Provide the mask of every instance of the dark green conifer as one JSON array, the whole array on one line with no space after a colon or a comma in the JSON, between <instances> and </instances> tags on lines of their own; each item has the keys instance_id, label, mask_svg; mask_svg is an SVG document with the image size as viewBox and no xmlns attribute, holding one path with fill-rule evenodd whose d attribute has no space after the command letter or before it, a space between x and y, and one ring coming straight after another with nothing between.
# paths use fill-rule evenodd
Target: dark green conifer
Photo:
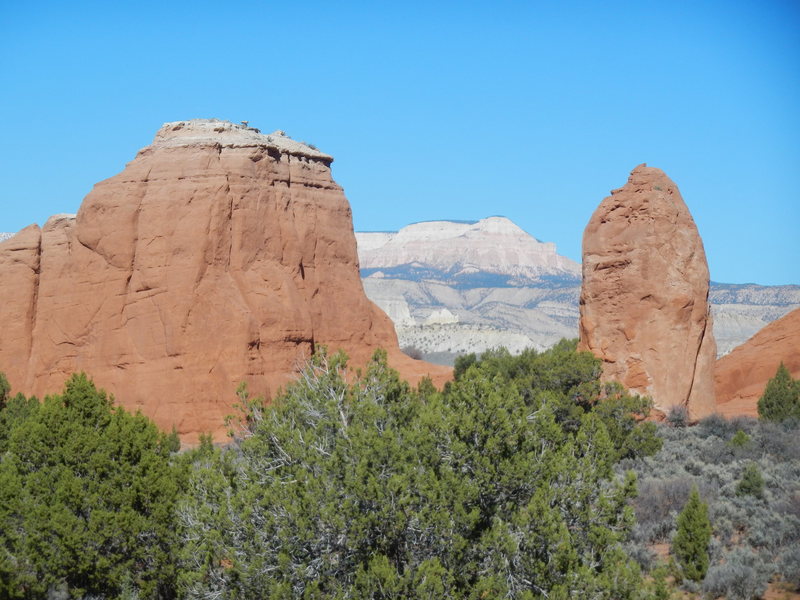
<instances>
[{"instance_id":1,"label":"dark green conifer","mask_svg":"<svg viewBox=\"0 0 800 600\"><path fill-rule=\"evenodd\" d=\"M113 406L113 401L84 374L72 376L61 395L47 397L42 404L17 395L0 412L0 434L3 450L0 466L0 598L90 597L118 597L125 589L134 588L141 598L169 598L175 574L172 554L178 542L172 521L179 487L178 473L170 462L171 440L142 415L133 415Z\"/></svg>"},{"instance_id":2,"label":"dark green conifer","mask_svg":"<svg viewBox=\"0 0 800 600\"><path fill-rule=\"evenodd\" d=\"M775 376L768 382L764 392L758 402L758 414L760 419L778 422L784 421L788 418L800 418L800 381L793 380L786 366L781 362Z\"/></svg>"},{"instance_id":3,"label":"dark green conifer","mask_svg":"<svg viewBox=\"0 0 800 600\"><path fill-rule=\"evenodd\" d=\"M10 386L5 374L0 372L0 411L5 406L10 390Z\"/></svg>"},{"instance_id":4,"label":"dark green conifer","mask_svg":"<svg viewBox=\"0 0 800 600\"><path fill-rule=\"evenodd\" d=\"M701 581L709 568L709 559L708 548L712 531L708 515L708 505L701 500L696 486L694 486L686 504L677 519L677 531L672 546L672 550L680 565L685 577L694 581Z\"/></svg>"}]
</instances>

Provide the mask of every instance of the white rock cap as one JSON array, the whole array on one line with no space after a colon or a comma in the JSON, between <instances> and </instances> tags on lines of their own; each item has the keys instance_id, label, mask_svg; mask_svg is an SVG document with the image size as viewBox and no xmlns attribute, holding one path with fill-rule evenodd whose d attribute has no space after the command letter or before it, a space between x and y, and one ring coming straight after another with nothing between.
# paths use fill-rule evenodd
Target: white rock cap
<instances>
[{"instance_id":1,"label":"white rock cap","mask_svg":"<svg viewBox=\"0 0 800 600\"><path fill-rule=\"evenodd\" d=\"M198 145L220 144L225 147L273 147L284 153L312 158L332 163L333 157L320 151L306 143L296 141L287 136L285 132L278 130L269 134L262 134L258 129L251 127L244 121L240 124L214 119L194 119L190 120L165 123L156 134L153 143L147 148L156 148Z\"/></svg>"}]
</instances>

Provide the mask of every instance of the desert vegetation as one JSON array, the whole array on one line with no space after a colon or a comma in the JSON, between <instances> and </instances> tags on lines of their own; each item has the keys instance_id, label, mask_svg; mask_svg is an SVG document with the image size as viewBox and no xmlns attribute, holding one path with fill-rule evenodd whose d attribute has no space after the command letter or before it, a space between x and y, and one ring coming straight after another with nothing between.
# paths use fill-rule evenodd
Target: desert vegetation
<instances>
[{"instance_id":1,"label":"desert vegetation","mask_svg":"<svg viewBox=\"0 0 800 600\"><path fill-rule=\"evenodd\" d=\"M453 381L441 392L425 381L413 389L388 367L381 351L361 372L349 372L345 355L319 352L285 393L268 404L240 389L238 413L231 421L231 443L219 448L206 437L198 448L179 453L176 436L161 433L144 417L119 408L83 374L70 379L62 393L42 401L12 394L0 376L0 598L666 598L678 591L712 597L755 598L772 579L789 589L800 585L800 453L797 422L709 419L689 428L678 418L663 426L641 420L649 411L649 400L627 394L617 385L600 383L598 360L565 341L544 353L529 350L516 357L503 350L458 359Z\"/></svg>"},{"instance_id":2,"label":"desert vegetation","mask_svg":"<svg viewBox=\"0 0 800 600\"><path fill-rule=\"evenodd\" d=\"M761 597L770 582L785 592L797 591L800 583L800 422L790 416L778 421L765 419L763 412L760 419L742 418L728 420L715 415L702 420L695 426L687 427L679 415L673 415L657 432L664 445L657 455L624 460L616 466L619 473L631 468L638 476L639 494L633 503L637 518L627 550L647 572L665 568L686 591L713 598L748 599ZM785 376L778 371L777 380L785 390ZM707 522L699 514L699 504L704 506ZM775 386L771 383L764 394L767 398ZM691 505L693 514L690 519L684 516ZM688 554L694 559L682 560Z\"/></svg>"}]
</instances>

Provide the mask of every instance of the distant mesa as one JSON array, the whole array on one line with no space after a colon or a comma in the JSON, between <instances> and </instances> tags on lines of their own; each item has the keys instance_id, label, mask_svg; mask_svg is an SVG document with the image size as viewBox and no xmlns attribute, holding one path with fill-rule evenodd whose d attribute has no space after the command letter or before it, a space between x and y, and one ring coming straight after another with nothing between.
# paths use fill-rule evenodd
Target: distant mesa
<instances>
[{"instance_id":1,"label":"distant mesa","mask_svg":"<svg viewBox=\"0 0 800 600\"><path fill-rule=\"evenodd\" d=\"M603 378L616 380L635 392L652 397L656 409L666 414L672 409L685 407L693 419L701 418L715 411L714 368L716 349L709 303L709 273L702 241L694 222L675 184L660 170L643 164L633 170L626 184L603 200L589 221L583 236L583 279L580 301L580 349L591 351L603 361Z\"/></svg>"},{"instance_id":2,"label":"distant mesa","mask_svg":"<svg viewBox=\"0 0 800 600\"><path fill-rule=\"evenodd\" d=\"M477 273L501 275L512 282L539 278L543 276L580 277L580 266L572 260L557 254L555 244L539 242L506 217L489 217L476 222L454 221L430 221L411 224L395 232L357 232L357 237L361 270L369 277L370 270L381 271L384 277L407 268L426 269L448 274L454 280Z\"/></svg>"},{"instance_id":3,"label":"distant mesa","mask_svg":"<svg viewBox=\"0 0 800 600\"><path fill-rule=\"evenodd\" d=\"M85 371L129 409L140 409L164 429L174 426L189 443L208 430L221 440L237 384L246 381L252 394L272 396L320 346L346 350L355 363L363 364L377 347L387 348L390 363L413 382L429 374L440 384L451 371L411 359L400 352L392 322L365 295L360 281L350 207L340 187L331 179L332 157L278 132L265 135L253 127L215 120L191 120L166 123L120 174L97 184L84 200L76 216L54 216L41 228L31 225L0 244L0 329L0 365L15 391L41 396L59 391L71 372Z\"/></svg>"},{"instance_id":4,"label":"distant mesa","mask_svg":"<svg viewBox=\"0 0 800 600\"><path fill-rule=\"evenodd\" d=\"M722 415L731 416L743 415L757 416L757 405L769 379L773 378L782 361L794 378L800 378L800 309L797 309L769 324L751 338L717 361L715 372L715 382L718 410Z\"/></svg>"},{"instance_id":5,"label":"distant mesa","mask_svg":"<svg viewBox=\"0 0 800 600\"><path fill-rule=\"evenodd\" d=\"M532 346L542 351L564 337L575 338L577 331L577 305L581 266L568 258L558 255L554 244L540 242L505 217L494 216L476 221L449 220L414 223L395 232L357 232L359 258L365 291L394 321L402 347L414 348L430 360L451 365L458 353L482 352L490 348L505 346L515 353Z\"/></svg>"}]
</instances>

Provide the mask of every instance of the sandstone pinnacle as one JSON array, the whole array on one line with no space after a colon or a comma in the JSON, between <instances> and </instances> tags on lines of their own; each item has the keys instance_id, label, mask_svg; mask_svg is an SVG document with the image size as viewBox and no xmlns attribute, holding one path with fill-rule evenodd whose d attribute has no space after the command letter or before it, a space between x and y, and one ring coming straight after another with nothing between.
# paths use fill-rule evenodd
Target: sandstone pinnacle
<instances>
[{"instance_id":1,"label":"sandstone pinnacle","mask_svg":"<svg viewBox=\"0 0 800 600\"><path fill-rule=\"evenodd\" d=\"M716 350L709 307L709 273L702 241L695 224L675 184L659 169L640 165L633 170L626 184L603 200L589 221L583 236L583 279L580 302L580 349L591 351L603 361L603 379L619 381L634 392L652 397L656 409L665 413L676 407L685 407L693 420L715 412L713 373Z\"/></svg>"}]
</instances>

